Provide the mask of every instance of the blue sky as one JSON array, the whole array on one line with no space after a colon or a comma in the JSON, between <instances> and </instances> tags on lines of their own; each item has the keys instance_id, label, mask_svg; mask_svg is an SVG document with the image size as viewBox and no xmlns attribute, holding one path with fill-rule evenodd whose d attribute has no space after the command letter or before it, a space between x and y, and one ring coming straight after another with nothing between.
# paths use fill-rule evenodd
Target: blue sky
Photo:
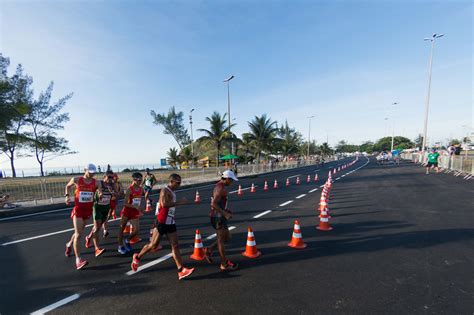
<instances>
[{"instance_id":1,"label":"blue sky","mask_svg":"<svg viewBox=\"0 0 474 315\"><path fill-rule=\"evenodd\" d=\"M390 119L395 123L395 133L412 138L422 131L430 45L422 39L434 33L446 33L435 46L430 113L429 140L433 142L461 136L469 131L464 125L472 126L473 8L471 1L172 1L2 1L1 6L0 51L11 59L12 64L22 63L34 80L35 92L43 91L52 79L55 83L55 98L74 92L66 108L72 118L62 133L79 154L50 161L48 166L69 166L91 162L103 164L156 163L175 142L153 123L149 111L165 112L173 105L187 114L194 107L194 129L207 128L204 118L216 110L222 113L227 110L227 90L222 81L232 73L236 78L231 82L232 116L236 118L238 135L247 130L247 121L263 112L280 122L287 121L304 135L308 134L308 116L314 115L310 136L321 144L328 135L331 145L343 139L351 143L375 140L391 132ZM17 161L18 167L37 167L34 159L24 158ZM6 156L1 156L0 168L7 168ZM391 104L399 102L392 114Z\"/></svg>"}]
</instances>

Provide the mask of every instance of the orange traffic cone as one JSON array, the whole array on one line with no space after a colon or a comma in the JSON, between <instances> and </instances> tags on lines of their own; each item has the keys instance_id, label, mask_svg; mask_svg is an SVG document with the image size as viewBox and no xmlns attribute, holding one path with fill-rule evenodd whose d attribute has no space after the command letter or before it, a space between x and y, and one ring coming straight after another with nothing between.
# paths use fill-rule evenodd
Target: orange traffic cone
<instances>
[{"instance_id":1,"label":"orange traffic cone","mask_svg":"<svg viewBox=\"0 0 474 315\"><path fill-rule=\"evenodd\" d=\"M310 183L311 181L311 177L309 174L307 177L307 181L305 182Z\"/></svg>"},{"instance_id":2,"label":"orange traffic cone","mask_svg":"<svg viewBox=\"0 0 474 315\"><path fill-rule=\"evenodd\" d=\"M198 191L196 191L195 199L194 202L196 203L200 203L201 201L201 199Z\"/></svg>"},{"instance_id":3,"label":"orange traffic cone","mask_svg":"<svg viewBox=\"0 0 474 315\"><path fill-rule=\"evenodd\" d=\"M326 210L325 210L321 212L320 220L318 228L317 226L316 228L323 231L329 231L333 229L330 225L329 222L328 214Z\"/></svg>"},{"instance_id":4,"label":"orange traffic cone","mask_svg":"<svg viewBox=\"0 0 474 315\"><path fill-rule=\"evenodd\" d=\"M266 180L264 184L264 189L262 190L267 191L268 191L268 184Z\"/></svg>"},{"instance_id":5,"label":"orange traffic cone","mask_svg":"<svg viewBox=\"0 0 474 315\"><path fill-rule=\"evenodd\" d=\"M318 179L318 175L316 174L315 174L314 181L315 183Z\"/></svg>"},{"instance_id":6,"label":"orange traffic cone","mask_svg":"<svg viewBox=\"0 0 474 315\"><path fill-rule=\"evenodd\" d=\"M253 231L252 230L249 226L248 231L248 235L246 244L246 248L245 252L242 253L243 256L250 258L255 258L260 256L262 254L257 249Z\"/></svg>"},{"instance_id":7,"label":"orange traffic cone","mask_svg":"<svg viewBox=\"0 0 474 315\"><path fill-rule=\"evenodd\" d=\"M329 170L328 179L332 177L332 172L330 171Z\"/></svg>"},{"instance_id":8,"label":"orange traffic cone","mask_svg":"<svg viewBox=\"0 0 474 315\"><path fill-rule=\"evenodd\" d=\"M142 239L137 235L139 234L135 235L132 239L129 240L130 244L135 244L141 241ZM130 234L132 234L133 230L133 226L131 226L130 229Z\"/></svg>"},{"instance_id":9,"label":"orange traffic cone","mask_svg":"<svg viewBox=\"0 0 474 315\"><path fill-rule=\"evenodd\" d=\"M243 194L242 189L240 184L238 187L238 191L237 195L239 196L243 196Z\"/></svg>"},{"instance_id":10,"label":"orange traffic cone","mask_svg":"<svg viewBox=\"0 0 474 315\"><path fill-rule=\"evenodd\" d=\"M252 183L250 191L251 193L255 193L256 192L254 184Z\"/></svg>"},{"instance_id":11,"label":"orange traffic cone","mask_svg":"<svg viewBox=\"0 0 474 315\"><path fill-rule=\"evenodd\" d=\"M298 176L296 180L296 184L299 185L301 184L300 177Z\"/></svg>"},{"instance_id":12,"label":"orange traffic cone","mask_svg":"<svg viewBox=\"0 0 474 315\"><path fill-rule=\"evenodd\" d=\"M290 186L290 181L288 177L286 181L286 186Z\"/></svg>"},{"instance_id":13,"label":"orange traffic cone","mask_svg":"<svg viewBox=\"0 0 474 315\"><path fill-rule=\"evenodd\" d=\"M194 260L203 260L205 257L205 255L202 242L201 243L201 238L200 231L198 230L196 230L194 247L194 251L190 258Z\"/></svg>"},{"instance_id":14,"label":"orange traffic cone","mask_svg":"<svg viewBox=\"0 0 474 315\"><path fill-rule=\"evenodd\" d=\"M131 227L130 222L127 222L126 226L123 232L124 234L127 233L129 234L131 229Z\"/></svg>"},{"instance_id":15,"label":"orange traffic cone","mask_svg":"<svg viewBox=\"0 0 474 315\"><path fill-rule=\"evenodd\" d=\"M278 183L276 179L274 182L273 188L275 189L278 189Z\"/></svg>"},{"instance_id":16,"label":"orange traffic cone","mask_svg":"<svg viewBox=\"0 0 474 315\"><path fill-rule=\"evenodd\" d=\"M333 174L337 173L336 172L336 168L333 169Z\"/></svg>"},{"instance_id":17,"label":"orange traffic cone","mask_svg":"<svg viewBox=\"0 0 474 315\"><path fill-rule=\"evenodd\" d=\"M298 249L302 249L306 248L307 245L303 241L299 223L298 220L295 220L294 224L294 228L292 236L290 243L288 243L288 246L294 248Z\"/></svg>"},{"instance_id":18,"label":"orange traffic cone","mask_svg":"<svg viewBox=\"0 0 474 315\"><path fill-rule=\"evenodd\" d=\"M152 206L151 201L150 199L147 199L146 203L146 207L145 212L150 212L152 210Z\"/></svg>"}]
</instances>

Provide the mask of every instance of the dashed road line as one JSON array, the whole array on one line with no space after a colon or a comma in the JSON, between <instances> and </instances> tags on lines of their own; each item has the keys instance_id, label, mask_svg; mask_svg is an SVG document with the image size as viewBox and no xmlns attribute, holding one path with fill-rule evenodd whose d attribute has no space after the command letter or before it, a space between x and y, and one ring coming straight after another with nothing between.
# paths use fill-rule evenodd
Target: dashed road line
<instances>
[{"instance_id":1,"label":"dashed road line","mask_svg":"<svg viewBox=\"0 0 474 315\"><path fill-rule=\"evenodd\" d=\"M251 189L251 187L246 187L248 188L243 188L241 189L242 191ZM229 192L229 194L233 194L237 192L238 192L238 190L234 190L234 191ZM255 185L253 186L256 188L259 186Z\"/></svg>"},{"instance_id":2,"label":"dashed road line","mask_svg":"<svg viewBox=\"0 0 474 315\"><path fill-rule=\"evenodd\" d=\"M318 188L316 188L309 191L309 193L310 193L314 192L318 190Z\"/></svg>"},{"instance_id":3,"label":"dashed road line","mask_svg":"<svg viewBox=\"0 0 474 315\"><path fill-rule=\"evenodd\" d=\"M287 177L288 178L292 178L297 177L302 175L300 174L296 175L295 175Z\"/></svg>"},{"instance_id":4,"label":"dashed road line","mask_svg":"<svg viewBox=\"0 0 474 315\"><path fill-rule=\"evenodd\" d=\"M52 304L40 309L36 311L31 313L31 315L37 315L44 314L62 306L71 302L78 299L80 296L80 294L74 294L70 296Z\"/></svg>"},{"instance_id":5,"label":"dashed road line","mask_svg":"<svg viewBox=\"0 0 474 315\"><path fill-rule=\"evenodd\" d=\"M306 194L302 194L298 196L297 195L296 199L299 199L305 196L306 196Z\"/></svg>"},{"instance_id":6,"label":"dashed road line","mask_svg":"<svg viewBox=\"0 0 474 315\"><path fill-rule=\"evenodd\" d=\"M206 238L206 240L210 240L216 237L218 235L215 233L211 235ZM230 226L229 229L229 231L234 229L237 227L233 226Z\"/></svg>"},{"instance_id":7,"label":"dashed road line","mask_svg":"<svg viewBox=\"0 0 474 315\"><path fill-rule=\"evenodd\" d=\"M291 201L287 201L279 205L281 207L285 206L293 202L293 200L289 200Z\"/></svg>"},{"instance_id":8,"label":"dashed road line","mask_svg":"<svg viewBox=\"0 0 474 315\"><path fill-rule=\"evenodd\" d=\"M271 212L272 212L272 210L268 210L266 211L265 211L259 214L254 216L253 218L259 218Z\"/></svg>"}]
</instances>

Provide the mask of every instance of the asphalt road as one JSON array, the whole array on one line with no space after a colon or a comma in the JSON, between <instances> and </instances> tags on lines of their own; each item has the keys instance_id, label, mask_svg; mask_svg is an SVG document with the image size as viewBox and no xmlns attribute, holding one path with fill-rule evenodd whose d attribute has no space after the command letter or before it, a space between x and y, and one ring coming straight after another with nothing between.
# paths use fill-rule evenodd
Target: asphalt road
<instances>
[{"instance_id":1,"label":"asphalt road","mask_svg":"<svg viewBox=\"0 0 474 315\"><path fill-rule=\"evenodd\" d=\"M0 314L29 313L68 298L75 300L55 309L51 313L171 313L276 313L331 314L335 313L448 314L474 314L474 221L473 182L445 174L424 175L423 169L410 163L394 166L379 166L363 157L353 166L336 174L329 204L334 230L327 232L317 230L316 205L329 168L345 162L328 163L322 171L313 166L243 180L239 183L246 189L254 182L258 190L254 195L245 189L243 198L231 193L229 207L235 213L231 224L233 238L227 249L230 259L240 262L241 268L233 273L219 273L218 266L190 260L196 227L200 229L205 245L210 243L205 238L213 234L208 217L211 186L197 188L203 199L200 205L183 206L177 209L178 232L185 264L196 267L195 273L186 280L178 281L173 259L166 259L136 273L129 275L131 256L120 256L116 251L116 221L111 224L111 236L103 242L107 251L102 257L94 258L91 250L82 249L90 263L83 271L74 270L74 257L64 258L64 244L70 236L70 231L37 238L43 235L70 229L69 210L18 219L0 221L0 284L3 289L0 295ZM262 256L253 260L242 257L249 225L253 228L258 249L262 252ZM299 219L304 240L308 245L307 249L297 250L287 247L295 219ZM142 266L171 252L165 239L163 249L142 259ZM142 238L146 239L154 216L146 215L142 220ZM274 178L279 181L280 189L263 192L264 179L272 186ZM195 188L177 193L179 197L194 198ZM307 174L314 176L316 171L321 179L317 183L305 183ZM291 176L292 186L284 187L284 180ZM302 185L295 185L296 174L301 176ZM253 217L269 210L264 216ZM236 191L236 185L229 190ZM135 249L141 248L143 241Z\"/></svg>"}]
</instances>

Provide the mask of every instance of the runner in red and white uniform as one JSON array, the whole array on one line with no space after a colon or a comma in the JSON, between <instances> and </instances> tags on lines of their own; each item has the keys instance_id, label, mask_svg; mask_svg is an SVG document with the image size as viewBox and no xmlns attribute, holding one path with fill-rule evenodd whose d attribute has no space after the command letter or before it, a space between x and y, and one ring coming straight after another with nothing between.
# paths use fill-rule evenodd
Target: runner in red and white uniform
<instances>
[{"instance_id":1,"label":"runner in red and white uniform","mask_svg":"<svg viewBox=\"0 0 474 315\"><path fill-rule=\"evenodd\" d=\"M121 216L120 225L118 233L118 252L122 255L132 251L131 250L130 240L134 238L139 232L139 218L142 214L141 207L141 202L143 194L143 189L141 185L142 183L143 176L140 172L136 172L132 174L133 183L127 188L125 193L124 202L124 206L121 212ZM128 239L123 240L123 232L126 226L130 220L132 226L132 230L130 234Z\"/></svg>"},{"instance_id":2,"label":"runner in red and white uniform","mask_svg":"<svg viewBox=\"0 0 474 315\"><path fill-rule=\"evenodd\" d=\"M97 190L100 197L102 196L102 191L100 181L96 181L93 177L96 172L96 166L93 164L89 164L84 168L85 174L81 177L76 177L71 179L66 186L65 193L65 201L68 206L70 202L69 197L69 192L70 188L75 187L74 200L75 205L72 211L71 216L74 227L74 233L71 237L70 241L66 244L65 256L70 256L73 247L76 258L76 269L81 269L88 264L87 260L81 258L79 248L79 240L88 220L92 215L93 212L94 196Z\"/></svg>"},{"instance_id":3,"label":"runner in red and white uniform","mask_svg":"<svg viewBox=\"0 0 474 315\"><path fill-rule=\"evenodd\" d=\"M137 272L141 257L150 251L158 248L160 241L163 235L167 235L169 241L172 249L172 254L178 270L178 279L180 280L192 274L195 268L187 268L183 266L182 259L179 248L175 217L176 205L183 205L189 203L184 199L177 201L175 191L181 184L181 177L177 174L171 174L169 178L169 184L160 191L159 204L159 211L157 215L157 221L155 227L154 227L151 241L143 247L139 254L134 254L132 260L131 269Z\"/></svg>"}]
</instances>

